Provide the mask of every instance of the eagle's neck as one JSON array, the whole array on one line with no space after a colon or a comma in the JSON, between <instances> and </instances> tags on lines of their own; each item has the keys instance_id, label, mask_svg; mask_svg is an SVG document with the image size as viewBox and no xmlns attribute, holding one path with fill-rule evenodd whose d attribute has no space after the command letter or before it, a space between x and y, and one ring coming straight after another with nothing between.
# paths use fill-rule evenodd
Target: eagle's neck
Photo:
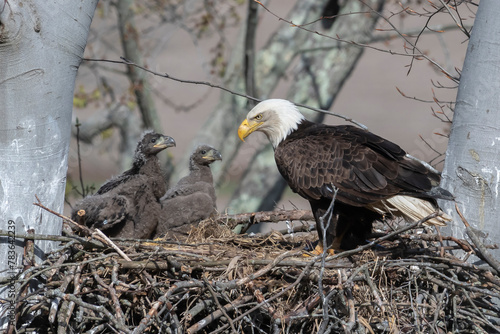
<instances>
[{"instance_id":1,"label":"eagle's neck","mask_svg":"<svg viewBox=\"0 0 500 334\"><path fill-rule=\"evenodd\" d=\"M143 174L152 173L157 173L158 171L162 172L161 171L159 159L156 155L152 156L149 156L140 166L136 166L134 167L138 168L139 172Z\"/></svg>"},{"instance_id":2,"label":"eagle's neck","mask_svg":"<svg viewBox=\"0 0 500 334\"><path fill-rule=\"evenodd\" d=\"M283 141L293 132L297 130L301 124L307 121L302 114L298 112L291 112L282 114L278 114L279 122L273 127L273 131L265 132L274 149Z\"/></svg>"},{"instance_id":3,"label":"eagle's neck","mask_svg":"<svg viewBox=\"0 0 500 334\"><path fill-rule=\"evenodd\" d=\"M209 165L204 165L198 164L192 161L191 160L189 168L191 177L192 180L208 182L212 184L213 182L213 177Z\"/></svg>"}]
</instances>

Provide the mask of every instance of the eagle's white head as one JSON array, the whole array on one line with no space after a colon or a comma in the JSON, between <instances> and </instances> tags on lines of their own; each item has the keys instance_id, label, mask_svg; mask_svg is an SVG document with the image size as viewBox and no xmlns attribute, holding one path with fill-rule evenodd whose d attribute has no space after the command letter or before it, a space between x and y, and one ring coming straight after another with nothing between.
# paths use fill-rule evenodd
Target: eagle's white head
<instances>
[{"instance_id":1,"label":"eagle's white head","mask_svg":"<svg viewBox=\"0 0 500 334\"><path fill-rule=\"evenodd\" d=\"M281 99L270 99L262 101L258 104L248 113L246 118L241 124L238 130L239 139L243 140L254 131L260 131L266 134L266 135L275 149L281 141L282 141L293 131L297 129L299 124L305 119L294 104L289 101Z\"/></svg>"}]
</instances>

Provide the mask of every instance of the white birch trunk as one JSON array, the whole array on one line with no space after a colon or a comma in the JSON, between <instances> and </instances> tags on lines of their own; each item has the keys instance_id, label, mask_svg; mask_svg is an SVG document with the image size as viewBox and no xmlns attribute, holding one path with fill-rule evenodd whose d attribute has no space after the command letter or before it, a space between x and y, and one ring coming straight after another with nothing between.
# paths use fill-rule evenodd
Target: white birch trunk
<instances>
[{"instance_id":1,"label":"white birch trunk","mask_svg":"<svg viewBox=\"0 0 500 334\"><path fill-rule=\"evenodd\" d=\"M500 244L500 200L499 193L500 171L500 33L500 2L496 0L482 0L479 5L462 72L457 97L451 133L442 178L442 186L454 194L459 208L471 226L490 235L484 242ZM455 210L455 203L442 201L440 204L446 212L454 217L454 221L448 229L451 234L459 238L465 238L465 227ZM490 250L496 259L500 259L500 249Z\"/></svg>"},{"instance_id":2,"label":"white birch trunk","mask_svg":"<svg viewBox=\"0 0 500 334\"><path fill-rule=\"evenodd\" d=\"M9 231L9 237L0 237L0 278L9 279L18 271L21 264L24 240L13 235L26 234L28 229L34 229L36 234L61 234L61 220L33 205L36 194L43 204L56 211L62 212L64 199L71 124L73 93L76 74L81 61L97 0L78 1L46 0L21 1L17 0L5 0L0 3L0 230ZM36 242L35 256L40 260L57 245L53 242ZM1 309L9 303L0 306L0 325L5 325L7 314ZM2 288L0 297L4 298L9 292Z\"/></svg>"}]
</instances>

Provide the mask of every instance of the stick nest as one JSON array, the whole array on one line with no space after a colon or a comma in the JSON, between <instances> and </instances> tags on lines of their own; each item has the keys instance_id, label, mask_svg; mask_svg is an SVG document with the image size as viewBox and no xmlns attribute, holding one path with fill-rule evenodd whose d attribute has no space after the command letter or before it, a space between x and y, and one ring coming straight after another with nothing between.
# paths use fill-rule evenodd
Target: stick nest
<instances>
[{"instance_id":1,"label":"stick nest","mask_svg":"<svg viewBox=\"0 0 500 334\"><path fill-rule=\"evenodd\" d=\"M470 264L452 254L452 250L461 250L462 259L478 250L466 241L438 237L434 230L425 230L415 223L416 229L394 233L390 238L331 256L304 257L304 243L317 238L316 232L301 232L293 234L274 233L252 237L232 234L231 230L219 222L207 221L193 229L185 242L121 240L110 241L97 232L78 237L68 232L62 248L51 254L42 264L27 266L17 279L18 297L15 310L16 319L7 330L13 333L113 333L449 333L496 333L500 331L499 320L500 280L494 268Z\"/></svg>"}]
</instances>

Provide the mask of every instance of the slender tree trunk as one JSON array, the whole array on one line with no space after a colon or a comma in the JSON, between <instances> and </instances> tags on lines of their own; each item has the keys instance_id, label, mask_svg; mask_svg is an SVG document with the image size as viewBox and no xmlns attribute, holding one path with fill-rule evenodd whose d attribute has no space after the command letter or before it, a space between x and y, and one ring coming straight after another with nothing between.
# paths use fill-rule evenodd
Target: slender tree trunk
<instances>
[{"instance_id":1,"label":"slender tree trunk","mask_svg":"<svg viewBox=\"0 0 500 334\"><path fill-rule=\"evenodd\" d=\"M59 0L39 0L27 1L5 0L0 5L0 229L12 233L8 238L0 236L0 280L12 279L21 263L24 240L15 238L15 234L27 234L27 229L33 229L38 234L60 234L62 220L33 205L37 195L42 203L56 211L62 212L64 196L71 125L72 106L75 77L81 61L97 0L76 2ZM56 248L57 243L36 241L35 255L38 260L42 259L45 253ZM5 325L9 315L5 308L11 304L2 302L0 308L0 328ZM13 296L10 285L0 291L0 297L11 301Z\"/></svg>"},{"instance_id":2,"label":"slender tree trunk","mask_svg":"<svg viewBox=\"0 0 500 334\"><path fill-rule=\"evenodd\" d=\"M257 96L257 93L255 83L255 42L256 32L258 24L258 12L259 4L254 1L248 1L247 14L247 22L245 38L245 44L244 48L245 52L244 59L245 88L246 94L250 96ZM248 100L248 106L255 106L255 101Z\"/></svg>"},{"instance_id":3,"label":"slender tree trunk","mask_svg":"<svg viewBox=\"0 0 500 334\"><path fill-rule=\"evenodd\" d=\"M118 25L124 53L124 57L138 65L145 66L139 43L139 33L135 23L135 4L134 0L121 0L116 3L118 15ZM146 80L147 72L132 66L128 66L128 71L130 79L133 85L133 90L135 94L138 106L141 113L145 128L152 129L158 132L162 132L161 126L152 95L152 92L148 80Z\"/></svg>"},{"instance_id":4,"label":"slender tree trunk","mask_svg":"<svg viewBox=\"0 0 500 334\"><path fill-rule=\"evenodd\" d=\"M305 32L308 38L300 47L300 61L292 84L287 94L287 98L295 102L315 107L326 109L330 108L340 90L354 68L364 49L360 47L331 40L319 35ZM272 210L286 188L286 183L277 170L274 159L274 153L271 145L267 145L251 159L251 163L229 205L234 212L248 212L266 210ZM352 14L336 17L332 28L324 33L333 36L338 36L343 39L355 41L366 41L373 31L378 15L358 15ZM348 1L339 14L366 12L367 8L357 1ZM325 114L303 110L304 115L313 121L322 122ZM379 8L384 4L384 0L372 0L367 3L373 8ZM312 15L321 16L322 7L318 6ZM318 21L318 27L313 29L320 30ZM314 49L314 52L307 52Z\"/></svg>"},{"instance_id":5,"label":"slender tree trunk","mask_svg":"<svg viewBox=\"0 0 500 334\"><path fill-rule=\"evenodd\" d=\"M446 154L445 166L442 175L442 186L454 194L458 207L471 226L490 236L484 242L499 244L500 234L500 198L499 194L500 174L500 59L500 2L496 0L482 0L479 5L460 80L450 138ZM465 228L455 209L455 203L444 201L439 204L455 219L446 231L459 238L464 237ZM491 250L496 259L500 259L500 249Z\"/></svg>"}]
</instances>

